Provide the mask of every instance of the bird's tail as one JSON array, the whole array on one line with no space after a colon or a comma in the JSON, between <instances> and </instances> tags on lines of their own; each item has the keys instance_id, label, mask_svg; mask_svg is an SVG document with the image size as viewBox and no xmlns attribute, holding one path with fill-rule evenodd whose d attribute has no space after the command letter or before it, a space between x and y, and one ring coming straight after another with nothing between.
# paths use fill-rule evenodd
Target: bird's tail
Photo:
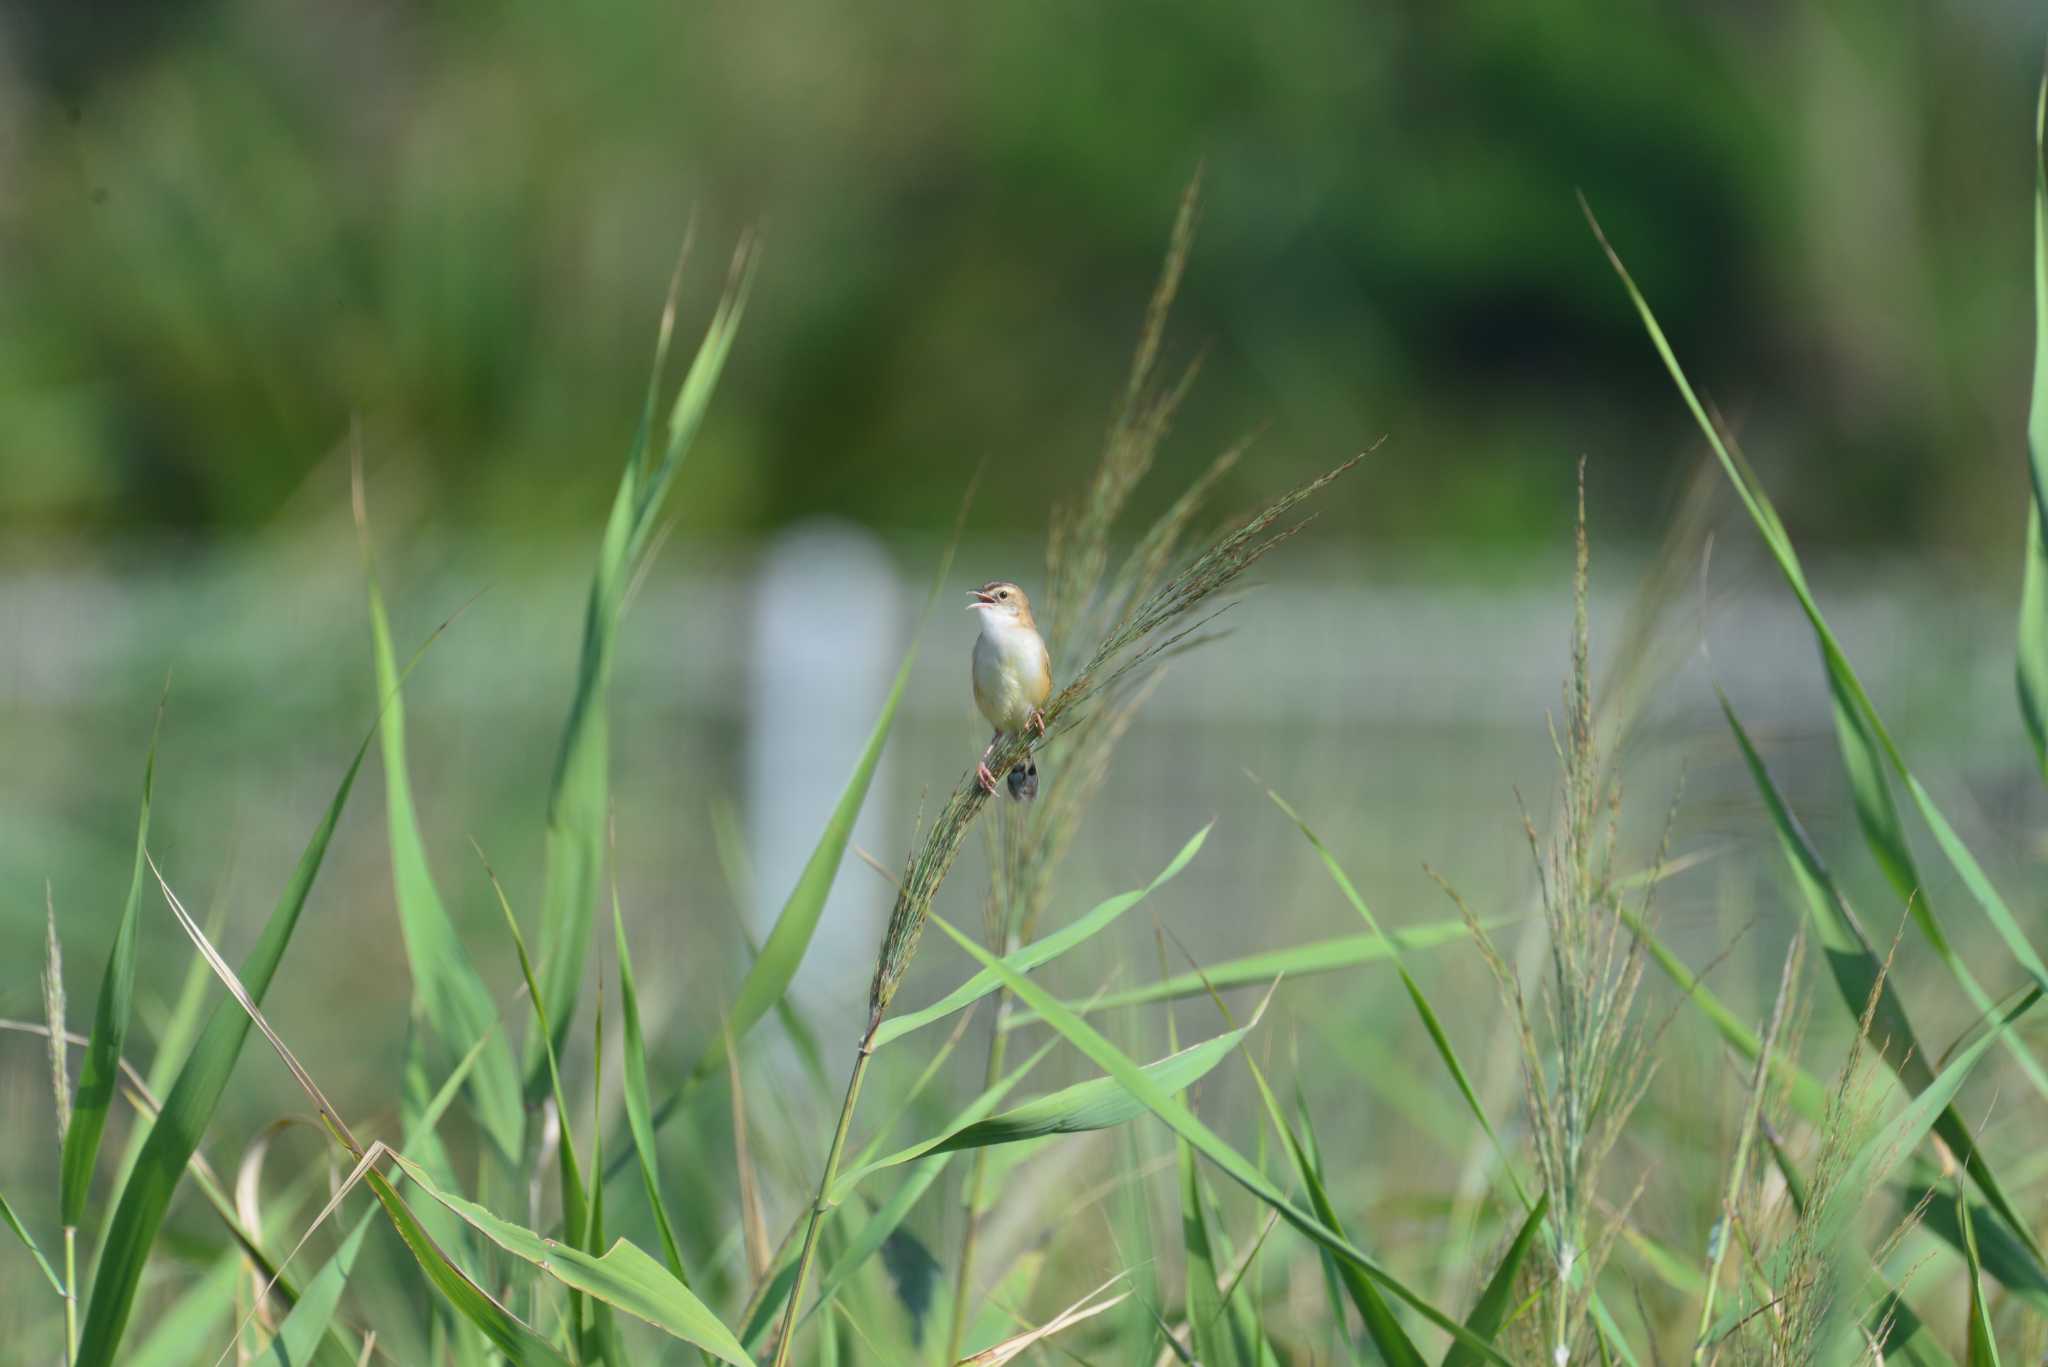
<instances>
[{"instance_id":1,"label":"bird's tail","mask_svg":"<svg viewBox=\"0 0 2048 1367\"><path fill-rule=\"evenodd\" d=\"M1007 773L1008 792L1013 800L1028 801L1036 798L1038 790L1038 768L1033 758L1028 754Z\"/></svg>"}]
</instances>

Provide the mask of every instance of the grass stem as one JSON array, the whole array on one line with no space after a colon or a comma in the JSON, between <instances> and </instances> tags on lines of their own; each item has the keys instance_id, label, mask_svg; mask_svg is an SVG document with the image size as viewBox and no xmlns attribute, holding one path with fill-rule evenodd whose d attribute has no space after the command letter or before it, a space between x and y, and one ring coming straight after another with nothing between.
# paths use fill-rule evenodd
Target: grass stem
<instances>
[{"instance_id":1,"label":"grass stem","mask_svg":"<svg viewBox=\"0 0 2048 1367\"><path fill-rule=\"evenodd\" d=\"M880 1023L880 1013L874 1013L861 1040L835 1131L827 1154L823 1172L807 1223L795 1279L785 1309L773 1367L787 1367L796 1330L798 1313L815 1253L822 1217L826 1210L827 1195L835 1178L865 1072L872 1056L874 1035Z\"/></svg>"},{"instance_id":2,"label":"grass stem","mask_svg":"<svg viewBox=\"0 0 2048 1367\"><path fill-rule=\"evenodd\" d=\"M76 1257L76 1227L68 1225L64 1228L65 1260L65 1278L64 1293L67 1367L76 1362L78 1347Z\"/></svg>"},{"instance_id":3,"label":"grass stem","mask_svg":"<svg viewBox=\"0 0 2048 1367\"><path fill-rule=\"evenodd\" d=\"M976 1150L963 1195L965 1219L955 1281L955 1291L944 1362L949 1364L959 1361L971 1308L970 1288L978 1233L980 1200L986 1172L988 1149L982 1148ZM984 1092L993 1089L1000 1081L1005 1060L1007 1033L1002 1027L1008 994L1006 989L998 993L983 1085Z\"/></svg>"}]
</instances>

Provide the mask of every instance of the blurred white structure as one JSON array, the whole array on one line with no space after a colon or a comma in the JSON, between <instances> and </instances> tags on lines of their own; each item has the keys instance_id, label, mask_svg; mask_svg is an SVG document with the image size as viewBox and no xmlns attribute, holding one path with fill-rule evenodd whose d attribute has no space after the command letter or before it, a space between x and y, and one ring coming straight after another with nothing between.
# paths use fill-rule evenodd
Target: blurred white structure
<instances>
[{"instance_id":1,"label":"blurred white structure","mask_svg":"<svg viewBox=\"0 0 2048 1367\"><path fill-rule=\"evenodd\" d=\"M905 593L881 544L867 531L840 522L811 522L792 529L769 544L753 589L745 710L745 805L747 833L756 863L756 899L751 930L757 943L766 937L822 833L887 694L906 645ZM886 885L849 851L796 984L797 999L811 1009L842 1009L867 986L865 972L846 972L846 963L870 964L888 906ZM869 802L863 810L853 839L864 848L894 854L899 840L889 824L890 804ZM874 792L892 791L887 756L876 774Z\"/></svg>"}]
</instances>

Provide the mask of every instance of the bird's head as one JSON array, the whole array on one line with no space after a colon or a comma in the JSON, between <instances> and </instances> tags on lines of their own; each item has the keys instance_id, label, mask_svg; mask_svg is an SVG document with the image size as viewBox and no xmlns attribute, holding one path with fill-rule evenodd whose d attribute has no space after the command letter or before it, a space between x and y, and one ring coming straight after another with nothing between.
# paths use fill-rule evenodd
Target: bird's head
<instances>
[{"instance_id":1,"label":"bird's head","mask_svg":"<svg viewBox=\"0 0 2048 1367\"><path fill-rule=\"evenodd\" d=\"M972 601L965 606L981 613L985 625L1018 625L1036 628L1028 599L1021 587L1010 581L991 581L978 589L969 591Z\"/></svg>"}]
</instances>

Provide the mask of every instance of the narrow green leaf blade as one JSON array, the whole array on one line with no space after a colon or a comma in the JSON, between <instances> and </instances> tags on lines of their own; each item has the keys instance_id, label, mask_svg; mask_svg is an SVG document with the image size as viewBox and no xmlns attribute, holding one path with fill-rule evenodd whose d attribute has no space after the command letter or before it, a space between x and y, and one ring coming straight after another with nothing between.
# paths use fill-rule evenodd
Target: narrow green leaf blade
<instances>
[{"instance_id":1,"label":"narrow green leaf blade","mask_svg":"<svg viewBox=\"0 0 2048 1367\"><path fill-rule=\"evenodd\" d=\"M522 1160L525 1113L516 1060L506 1036L494 1031L498 1011L448 913L429 866L409 781L405 708L386 610L370 552L359 484L356 510L362 532L377 695L386 699L380 741L385 776L388 836L396 905L414 991L430 1026L443 1045L458 1057L488 1035L493 1036L468 1085L481 1124L508 1170Z\"/></svg>"},{"instance_id":2,"label":"narrow green leaf blade","mask_svg":"<svg viewBox=\"0 0 2048 1367\"><path fill-rule=\"evenodd\" d=\"M2048 76L2037 93L2034 214L2034 290L2036 327L2034 369L2028 426L2029 466L2031 492L2018 637L2016 678L2022 714L2044 776L2048 778L2048 545L2044 545L2043 526L2048 517L2048 161L2044 161L2044 133L2048 133Z\"/></svg>"},{"instance_id":3,"label":"narrow green leaf blade","mask_svg":"<svg viewBox=\"0 0 2048 1367\"><path fill-rule=\"evenodd\" d=\"M143 889L154 772L163 708L160 702L146 761L131 881L110 952L96 1006L94 1024L84 1056L69 1127L63 1138L60 1175L60 1218L63 1225L75 1229L82 1221L102 1135L113 1096L132 1006L140 901Z\"/></svg>"},{"instance_id":4,"label":"narrow green leaf blade","mask_svg":"<svg viewBox=\"0 0 2048 1367\"><path fill-rule=\"evenodd\" d=\"M4 1193L0 1193L0 1219L11 1229L42 1271L52 1288L61 1299L65 1293L63 1284L40 1249L36 1241L6 1199Z\"/></svg>"},{"instance_id":5,"label":"narrow green leaf blade","mask_svg":"<svg viewBox=\"0 0 2048 1367\"><path fill-rule=\"evenodd\" d=\"M229 1081L252 1021L232 998L218 1003L179 1075L119 1197L95 1278L81 1334L78 1367L113 1363L152 1246L174 1190ZM267 924L242 966L239 977L254 1000L260 1003L289 943L369 745L365 735Z\"/></svg>"},{"instance_id":6,"label":"narrow green leaf blade","mask_svg":"<svg viewBox=\"0 0 2048 1367\"><path fill-rule=\"evenodd\" d=\"M558 1056L574 1018L589 946L608 811L609 775L609 683L624 599L643 562L662 499L707 409L740 322L751 272L744 259L706 332L670 411L666 449L651 469L645 464L654 394L629 457L607 522L587 604L577 683L563 734L547 808L545 847L546 868L540 935L543 1001ZM545 1050L530 1046L525 1089L528 1101L537 1101L547 1090ZM665 313L656 362L657 381L673 314Z\"/></svg>"},{"instance_id":7,"label":"narrow green leaf blade","mask_svg":"<svg viewBox=\"0 0 2048 1367\"><path fill-rule=\"evenodd\" d=\"M1852 1019L1860 1019L1876 994L1869 1036L1874 1047L1908 1090L1917 1094L1934 1078L1903 1004L1880 959L1856 921L1845 898L1789 808L1725 694L1720 702L1753 780L1763 798L1785 858L1792 869L1845 1008ZM1963 1164L1988 1201L2021 1238L2033 1246L2030 1228L2004 1193L1967 1124L1952 1107L1939 1112L1934 1127Z\"/></svg>"},{"instance_id":8,"label":"narrow green leaf blade","mask_svg":"<svg viewBox=\"0 0 2048 1367\"><path fill-rule=\"evenodd\" d=\"M626 1112L645 1192L656 1223L665 1261L672 1276L687 1286L688 1279L663 1196L652 1122L645 1045L630 955L616 888L613 895L615 944L624 1030L624 1098Z\"/></svg>"},{"instance_id":9,"label":"narrow green leaf blade","mask_svg":"<svg viewBox=\"0 0 2048 1367\"><path fill-rule=\"evenodd\" d=\"M1492 1341L1497 1335L1515 1301L1516 1282L1523 1264L1536 1239L1547 1211L1549 1196L1546 1191L1528 1214L1466 1321L1466 1327L1479 1337ZM1461 1345L1455 1344L1447 1351L1442 1367L1476 1367L1477 1360Z\"/></svg>"}]
</instances>

